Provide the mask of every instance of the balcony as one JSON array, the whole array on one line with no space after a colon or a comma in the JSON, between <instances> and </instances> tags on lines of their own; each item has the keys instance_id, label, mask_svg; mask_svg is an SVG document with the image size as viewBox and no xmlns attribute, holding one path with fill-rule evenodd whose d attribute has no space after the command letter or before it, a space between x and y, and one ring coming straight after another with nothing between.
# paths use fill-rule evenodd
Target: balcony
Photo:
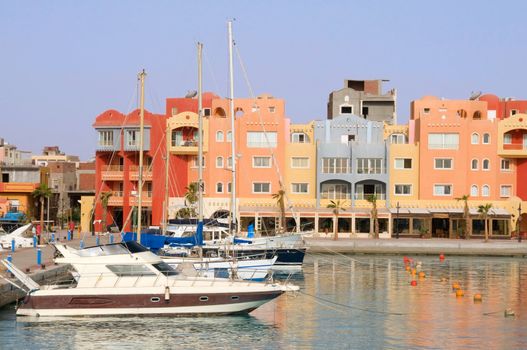
<instances>
[{"instance_id":1,"label":"balcony","mask_svg":"<svg viewBox=\"0 0 527 350\"><path fill-rule=\"evenodd\" d=\"M151 207L152 205L152 191L143 191L142 194L142 206L147 206ZM138 197L136 196L130 196L130 205L133 206L137 206L138 204Z\"/></svg>"},{"instance_id":2,"label":"balcony","mask_svg":"<svg viewBox=\"0 0 527 350\"><path fill-rule=\"evenodd\" d=\"M498 147L498 155L502 157L509 158L527 158L527 144L517 143L513 143L515 144L499 144Z\"/></svg>"},{"instance_id":3,"label":"balcony","mask_svg":"<svg viewBox=\"0 0 527 350\"><path fill-rule=\"evenodd\" d=\"M178 142L177 141L173 140L170 148L170 152L174 154L187 155L197 155L198 153L198 141L192 140L185 140ZM205 147L204 150L205 152Z\"/></svg>"},{"instance_id":4,"label":"balcony","mask_svg":"<svg viewBox=\"0 0 527 350\"><path fill-rule=\"evenodd\" d=\"M108 200L108 205L111 206L123 206L123 192L121 191L113 191L112 194Z\"/></svg>"},{"instance_id":5,"label":"balcony","mask_svg":"<svg viewBox=\"0 0 527 350\"><path fill-rule=\"evenodd\" d=\"M139 166L137 165L134 165L130 166L130 180L135 180L136 182L139 178ZM152 167L150 166L143 166L143 181L151 181L152 179Z\"/></svg>"},{"instance_id":6,"label":"balcony","mask_svg":"<svg viewBox=\"0 0 527 350\"><path fill-rule=\"evenodd\" d=\"M121 165L107 165L102 167L102 180L107 181L122 181L123 179L123 166Z\"/></svg>"}]
</instances>

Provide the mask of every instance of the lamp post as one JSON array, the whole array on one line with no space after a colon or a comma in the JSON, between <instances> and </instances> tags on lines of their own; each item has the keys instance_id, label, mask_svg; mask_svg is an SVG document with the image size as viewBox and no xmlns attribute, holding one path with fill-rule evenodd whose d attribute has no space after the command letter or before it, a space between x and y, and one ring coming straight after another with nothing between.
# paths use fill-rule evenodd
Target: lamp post
<instances>
[{"instance_id":1,"label":"lamp post","mask_svg":"<svg viewBox=\"0 0 527 350\"><path fill-rule=\"evenodd\" d=\"M517 226L518 238L518 242L521 243L522 239L520 230L521 216L521 202L519 203L518 212Z\"/></svg>"},{"instance_id":2,"label":"lamp post","mask_svg":"<svg viewBox=\"0 0 527 350\"><path fill-rule=\"evenodd\" d=\"M399 239L399 213L400 207L399 202L397 202L396 209L397 209L396 214L396 239Z\"/></svg>"}]
</instances>

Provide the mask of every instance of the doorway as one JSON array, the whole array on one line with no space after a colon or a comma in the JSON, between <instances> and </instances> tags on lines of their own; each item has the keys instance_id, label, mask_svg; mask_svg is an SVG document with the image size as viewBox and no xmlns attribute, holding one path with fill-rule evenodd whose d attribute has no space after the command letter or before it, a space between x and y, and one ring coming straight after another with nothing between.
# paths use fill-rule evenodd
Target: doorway
<instances>
[{"instance_id":1,"label":"doorway","mask_svg":"<svg viewBox=\"0 0 527 350\"><path fill-rule=\"evenodd\" d=\"M450 223L448 218L433 218L432 221L432 237L435 238L448 238L449 236Z\"/></svg>"}]
</instances>

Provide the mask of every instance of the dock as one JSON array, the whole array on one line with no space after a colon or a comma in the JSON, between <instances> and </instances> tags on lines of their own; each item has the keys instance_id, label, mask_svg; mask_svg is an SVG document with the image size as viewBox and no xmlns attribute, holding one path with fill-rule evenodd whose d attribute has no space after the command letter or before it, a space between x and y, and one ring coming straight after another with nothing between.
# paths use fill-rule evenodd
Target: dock
<instances>
[{"instance_id":1,"label":"dock","mask_svg":"<svg viewBox=\"0 0 527 350\"><path fill-rule=\"evenodd\" d=\"M329 238L322 238L306 237L305 240L310 253L336 253L359 254L391 254L438 255L442 253L452 255L471 255L505 257L527 257L527 241L524 240L520 243L516 240L489 240L487 243L482 240L440 239L401 238L397 239L393 238L387 239L357 238L342 238L335 240Z\"/></svg>"}]
</instances>

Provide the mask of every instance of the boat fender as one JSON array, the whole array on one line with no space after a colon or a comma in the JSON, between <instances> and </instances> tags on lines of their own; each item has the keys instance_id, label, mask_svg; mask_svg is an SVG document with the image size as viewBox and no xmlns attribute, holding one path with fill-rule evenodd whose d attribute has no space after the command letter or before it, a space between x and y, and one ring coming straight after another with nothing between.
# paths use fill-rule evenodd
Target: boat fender
<instances>
[{"instance_id":1,"label":"boat fender","mask_svg":"<svg viewBox=\"0 0 527 350\"><path fill-rule=\"evenodd\" d=\"M170 287L168 286L166 286L165 289L164 299L167 304L170 300Z\"/></svg>"}]
</instances>

